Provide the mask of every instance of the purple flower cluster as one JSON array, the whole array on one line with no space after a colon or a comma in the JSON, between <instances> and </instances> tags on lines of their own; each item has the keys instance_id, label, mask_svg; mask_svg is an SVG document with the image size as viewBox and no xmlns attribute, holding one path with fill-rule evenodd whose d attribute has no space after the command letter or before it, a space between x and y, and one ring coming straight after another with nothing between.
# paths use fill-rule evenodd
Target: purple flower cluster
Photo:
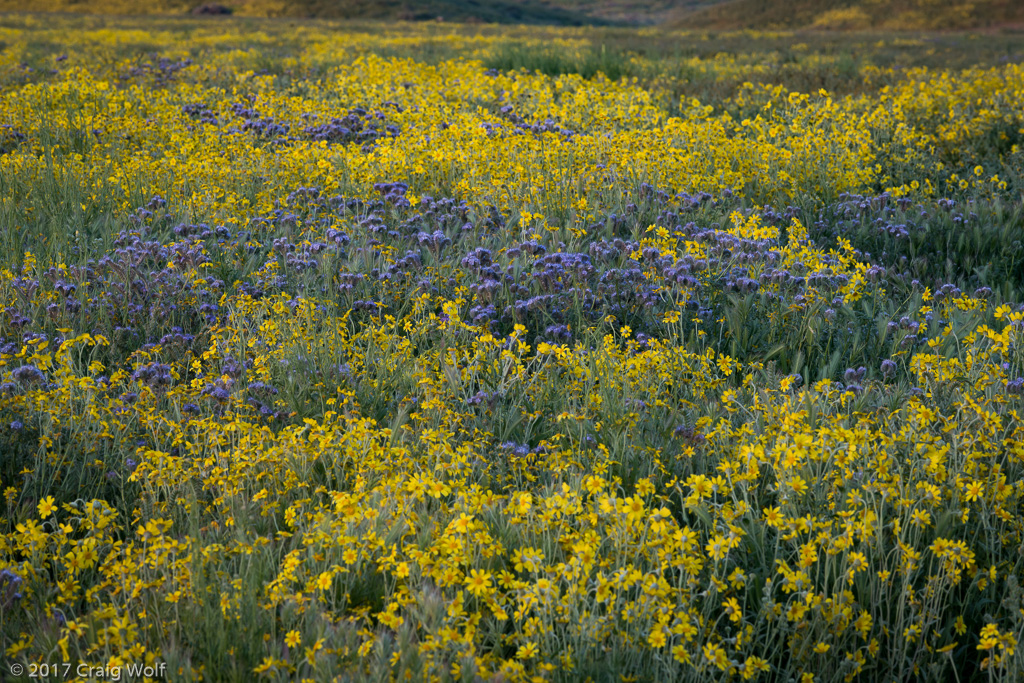
<instances>
[{"instance_id":1,"label":"purple flower cluster","mask_svg":"<svg viewBox=\"0 0 1024 683\"><path fill-rule=\"evenodd\" d=\"M24 365L15 369L12 373L12 378L21 385L25 386L40 385L45 383L46 379L44 373L38 368L32 365Z\"/></svg>"},{"instance_id":2,"label":"purple flower cluster","mask_svg":"<svg viewBox=\"0 0 1024 683\"><path fill-rule=\"evenodd\" d=\"M173 380L170 366L162 363L148 363L137 368L132 375L132 379L139 384L149 387L152 391L160 393L166 391L170 386Z\"/></svg>"},{"instance_id":3,"label":"purple flower cluster","mask_svg":"<svg viewBox=\"0 0 1024 683\"><path fill-rule=\"evenodd\" d=\"M312 113L302 115L303 122L293 123L261 114L251 99L246 102L238 102L232 105L231 112L242 123L223 129L226 134L248 133L278 145L302 140L335 144L360 143L362 153L369 153L380 139L398 137L402 130L395 124L388 122L387 115L381 109L370 111L362 107L354 107L343 116L331 118L323 123L313 123L320 115ZM183 107L183 112L197 122L219 126L218 116L203 104L190 104ZM384 103L396 107L395 103Z\"/></svg>"},{"instance_id":4,"label":"purple flower cluster","mask_svg":"<svg viewBox=\"0 0 1024 683\"><path fill-rule=\"evenodd\" d=\"M155 58L155 54L149 61L137 63L124 71L119 75L120 80L124 81L149 78L157 85L164 85L176 79L182 71L193 65L193 61L189 58L174 60L164 57Z\"/></svg>"},{"instance_id":5,"label":"purple flower cluster","mask_svg":"<svg viewBox=\"0 0 1024 683\"><path fill-rule=\"evenodd\" d=\"M2 125L0 128L0 156L7 154L14 150L18 145L26 140L27 136L10 125Z\"/></svg>"},{"instance_id":6,"label":"purple flower cluster","mask_svg":"<svg viewBox=\"0 0 1024 683\"><path fill-rule=\"evenodd\" d=\"M22 590L23 580L20 576L9 569L0 570L0 610L9 611L23 596Z\"/></svg>"},{"instance_id":7,"label":"purple flower cluster","mask_svg":"<svg viewBox=\"0 0 1024 683\"><path fill-rule=\"evenodd\" d=\"M378 183L373 186L374 190L381 194L385 203L400 208L409 208L411 205L405 195L409 189L407 184L398 182L392 183Z\"/></svg>"},{"instance_id":8,"label":"purple flower cluster","mask_svg":"<svg viewBox=\"0 0 1024 683\"><path fill-rule=\"evenodd\" d=\"M332 118L329 122L305 127L302 132L306 139L331 143L345 143L356 142L362 144L364 153L370 151L377 140L386 137L398 137L401 132L397 125L386 123L386 115L381 111L368 112L365 108L357 107L350 110L346 116L339 118Z\"/></svg>"},{"instance_id":9,"label":"purple flower cluster","mask_svg":"<svg viewBox=\"0 0 1024 683\"><path fill-rule=\"evenodd\" d=\"M511 124L511 128L505 128L484 122L483 126L490 136L500 135L504 130L514 135L520 135L528 133L539 135L546 133L554 133L566 138L570 138L576 135L576 131L562 127L555 119L547 118L539 122L530 123L515 111L513 107L507 105L500 108L498 115Z\"/></svg>"},{"instance_id":10,"label":"purple flower cluster","mask_svg":"<svg viewBox=\"0 0 1024 683\"><path fill-rule=\"evenodd\" d=\"M182 110L187 116L198 123L216 126L221 125L214 112L206 105L202 103L192 103L183 105Z\"/></svg>"}]
</instances>

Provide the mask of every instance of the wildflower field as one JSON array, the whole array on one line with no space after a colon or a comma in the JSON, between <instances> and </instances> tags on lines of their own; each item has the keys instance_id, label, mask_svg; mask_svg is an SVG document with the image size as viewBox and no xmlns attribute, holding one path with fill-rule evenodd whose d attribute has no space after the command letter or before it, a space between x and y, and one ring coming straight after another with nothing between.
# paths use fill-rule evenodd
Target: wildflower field
<instances>
[{"instance_id":1,"label":"wildflower field","mask_svg":"<svg viewBox=\"0 0 1024 683\"><path fill-rule=\"evenodd\" d=\"M812 34L708 34L629 29L542 29L253 21L122 20L0 16L0 676L51 669L166 663L168 680L567 681L1016 681L1024 676L1024 70L1024 35L851 35L847 52Z\"/></svg>"}]
</instances>

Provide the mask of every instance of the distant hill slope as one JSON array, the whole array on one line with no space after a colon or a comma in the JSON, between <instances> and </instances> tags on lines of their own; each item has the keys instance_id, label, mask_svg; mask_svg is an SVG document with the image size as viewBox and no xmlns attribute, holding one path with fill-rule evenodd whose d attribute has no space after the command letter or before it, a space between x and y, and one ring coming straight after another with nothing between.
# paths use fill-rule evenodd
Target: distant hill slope
<instances>
[{"instance_id":1,"label":"distant hill slope","mask_svg":"<svg viewBox=\"0 0 1024 683\"><path fill-rule=\"evenodd\" d=\"M594 18L612 23L644 25L657 24L673 19L683 14L696 11L703 8L719 4L725 0L549 0L549 4L565 8Z\"/></svg>"},{"instance_id":2,"label":"distant hill slope","mask_svg":"<svg viewBox=\"0 0 1024 683\"><path fill-rule=\"evenodd\" d=\"M596 21L579 12L536 0L290 0L279 4L284 5L281 15L328 18L391 19L420 21L441 18L446 21L476 21L490 23L509 23L579 25Z\"/></svg>"},{"instance_id":3,"label":"distant hill slope","mask_svg":"<svg viewBox=\"0 0 1024 683\"><path fill-rule=\"evenodd\" d=\"M507 23L577 25L588 23L603 23L600 19L587 16L580 12L534 0L154 0L145 3L134 0L0 0L0 11L62 12L121 15L143 15L185 14L201 4L216 4L228 7L238 16L319 18L338 19L431 20Z\"/></svg>"},{"instance_id":4,"label":"distant hill slope","mask_svg":"<svg viewBox=\"0 0 1024 683\"><path fill-rule=\"evenodd\" d=\"M812 28L834 30L880 29L926 30L931 29L965 29L1011 24L1024 25L1024 0L144 0L0 0L0 12L17 11L136 15L141 14L186 14L196 6L210 2L226 6L239 16L394 20L468 22L568 25L601 24L624 25L662 25L682 29L791 29Z\"/></svg>"},{"instance_id":5,"label":"distant hill slope","mask_svg":"<svg viewBox=\"0 0 1024 683\"><path fill-rule=\"evenodd\" d=\"M313 17L334 19L437 20L456 22L471 22L568 25L601 24L649 25L663 22L722 0L150 0L144 3L137 0L0 0L0 11L66 12L101 14L185 14L200 4L215 3L231 9L236 15L272 17Z\"/></svg>"},{"instance_id":6,"label":"distant hill slope","mask_svg":"<svg viewBox=\"0 0 1024 683\"><path fill-rule=\"evenodd\" d=\"M846 30L857 29L894 29L899 30L962 29L1023 23L1024 19L1024 0L730 0L682 14L673 24L678 28L734 29L742 28L775 29L813 28Z\"/></svg>"}]
</instances>

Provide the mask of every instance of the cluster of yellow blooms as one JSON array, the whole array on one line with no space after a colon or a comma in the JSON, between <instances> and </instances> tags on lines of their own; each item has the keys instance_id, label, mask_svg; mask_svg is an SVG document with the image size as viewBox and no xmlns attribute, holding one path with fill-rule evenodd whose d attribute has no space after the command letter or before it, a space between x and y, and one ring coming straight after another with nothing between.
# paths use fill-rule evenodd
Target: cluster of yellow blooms
<instances>
[{"instance_id":1,"label":"cluster of yellow blooms","mask_svg":"<svg viewBox=\"0 0 1024 683\"><path fill-rule=\"evenodd\" d=\"M1006 230L1021 232L1018 141L1024 136L1024 69L1013 64L954 73L916 70L873 92L841 98L750 84L719 109L628 79L489 70L484 62L500 35L330 32L299 27L285 36L195 29L185 42L173 32L107 29L59 35L69 52L30 72L25 62L54 31L0 28L0 216L7 228L0 281L0 642L10 663L86 662L99 667L166 662L173 678L305 680L947 680L952 674L1014 681L1024 674L1024 554L1024 309L1011 286L976 286L977 273L903 277L924 261L869 253L824 223L853 214L902 245L933 219L967 233L1011 204ZM407 55L440 45L459 54L435 64ZM743 71L744 60L720 58L700 68Z\"/></svg>"}]
</instances>

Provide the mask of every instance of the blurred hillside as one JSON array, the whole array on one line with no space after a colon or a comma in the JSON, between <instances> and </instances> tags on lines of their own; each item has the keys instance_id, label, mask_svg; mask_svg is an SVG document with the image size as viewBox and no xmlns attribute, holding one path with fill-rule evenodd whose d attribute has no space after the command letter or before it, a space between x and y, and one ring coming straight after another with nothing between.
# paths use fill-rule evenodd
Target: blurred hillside
<instances>
[{"instance_id":1,"label":"blurred hillside","mask_svg":"<svg viewBox=\"0 0 1024 683\"><path fill-rule=\"evenodd\" d=\"M679 28L737 29L791 29L856 30L875 29L898 30L932 30L965 29L1024 24L1024 0L857 0L730 0L681 14L674 23Z\"/></svg>"},{"instance_id":2,"label":"blurred hillside","mask_svg":"<svg viewBox=\"0 0 1024 683\"><path fill-rule=\"evenodd\" d=\"M660 25L684 29L719 29L924 30L965 29L1024 24L1024 0L769 0L257 0L221 0L207 3L202 0L153 0L141 3L136 0L0 0L0 11L62 12L120 15L184 15L203 4L223 6L237 16L462 22L477 23L573 25Z\"/></svg>"},{"instance_id":3,"label":"blurred hillside","mask_svg":"<svg viewBox=\"0 0 1024 683\"><path fill-rule=\"evenodd\" d=\"M0 0L0 12L28 11L35 12L59 12L122 15L146 15L187 14L200 5L218 5L228 9L237 16L429 21L481 23L575 25L594 24L647 25L671 21L721 0L558 0L219 0L213 3L202 0L153 0L141 3L136 0Z\"/></svg>"}]
</instances>

